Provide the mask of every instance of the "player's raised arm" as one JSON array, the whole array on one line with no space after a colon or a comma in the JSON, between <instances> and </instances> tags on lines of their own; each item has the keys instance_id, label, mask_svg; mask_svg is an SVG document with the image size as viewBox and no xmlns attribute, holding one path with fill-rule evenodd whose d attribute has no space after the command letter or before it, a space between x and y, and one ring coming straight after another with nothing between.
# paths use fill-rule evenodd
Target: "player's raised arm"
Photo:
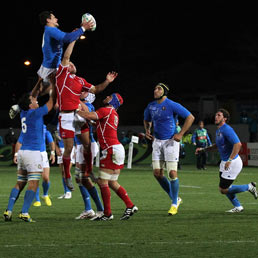
<instances>
[{"instance_id":1,"label":"player's raised arm","mask_svg":"<svg viewBox=\"0 0 258 258\"><path fill-rule=\"evenodd\" d=\"M90 92L94 94L97 94L103 91L109 84L115 80L118 75L119 74L113 71L111 72L109 72L106 77L105 81L104 81L101 83L95 86L91 87Z\"/></svg>"},{"instance_id":2,"label":"player's raised arm","mask_svg":"<svg viewBox=\"0 0 258 258\"><path fill-rule=\"evenodd\" d=\"M76 41L74 41L70 43L67 47L65 51L61 62L63 66L65 66L69 65L70 61L70 58L73 51L74 46Z\"/></svg>"}]
</instances>

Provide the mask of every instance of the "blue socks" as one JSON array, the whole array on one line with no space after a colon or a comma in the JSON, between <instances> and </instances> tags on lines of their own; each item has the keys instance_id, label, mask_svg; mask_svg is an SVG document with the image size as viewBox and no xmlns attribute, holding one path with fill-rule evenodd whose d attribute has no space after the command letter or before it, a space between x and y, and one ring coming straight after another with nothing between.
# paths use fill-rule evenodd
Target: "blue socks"
<instances>
[{"instance_id":1,"label":"blue socks","mask_svg":"<svg viewBox=\"0 0 258 258\"><path fill-rule=\"evenodd\" d=\"M172 202L173 199L171 189L171 185L168 179L166 179L168 178L164 176L161 178L156 178L159 183L164 190L165 191L166 191L170 198Z\"/></svg>"},{"instance_id":2,"label":"blue socks","mask_svg":"<svg viewBox=\"0 0 258 258\"><path fill-rule=\"evenodd\" d=\"M15 203L19 196L20 191L18 189L14 188L11 190L11 192L9 198L8 207L7 205L7 210L12 211L13 209L13 207Z\"/></svg>"},{"instance_id":3,"label":"blue socks","mask_svg":"<svg viewBox=\"0 0 258 258\"><path fill-rule=\"evenodd\" d=\"M178 178L172 179L169 183L169 179L168 181L167 177L163 176L162 178L156 178L159 183L164 190L165 191L166 191L170 198L172 202L172 205L177 206L177 202L179 190L179 180Z\"/></svg>"},{"instance_id":4,"label":"blue socks","mask_svg":"<svg viewBox=\"0 0 258 258\"><path fill-rule=\"evenodd\" d=\"M245 192L248 191L249 187L248 184L244 184L246 185L231 185L229 189L227 194L226 195L230 201L233 205L234 207L238 207L242 205L240 203L236 196L237 193Z\"/></svg>"},{"instance_id":5,"label":"blue socks","mask_svg":"<svg viewBox=\"0 0 258 258\"><path fill-rule=\"evenodd\" d=\"M69 188L68 188L66 184L65 179L66 178L62 177L62 181L64 189L64 193L69 192L71 192Z\"/></svg>"},{"instance_id":6,"label":"blue socks","mask_svg":"<svg viewBox=\"0 0 258 258\"><path fill-rule=\"evenodd\" d=\"M42 183L43 191L43 196L47 196L48 195L48 191L50 186L50 181L48 182L43 181Z\"/></svg>"},{"instance_id":7,"label":"blue socks","mask_svg":"<svg viewBox=\"0 0 258 258\"><path fill-rule=\"evenodd\" d=\"M249 187L248 184L244 184L246 185L233 185L229 188L228 193L230 194L234 194L243 192L248 191Z\"/></svg>"},{"instance_id":8,"label":"blue socks","mask_svg":"<svg viewBox=\"0 0 258 258\"><path fill-rule=\"evenodd\" d=\"M33 200L35 197L36 192L35 192L31 190L26 190L24 197L24 201L22 209L22 213L28 213L28 212Z\"/></svg>"},{"instance_id":9,"label":"blue socks","mask_svg":"<svg viewBox=\"0 0 258 258\"><path fill-rule=\"evenodd\" d=\"M104 211L104 209L99 197L97 190L95 186L94 186L89 190L88 191L91 197L94 201L97 209L97 211Z\"/></svg>"},{"instance_id":10,"label":"blue socks","mask_svg":"<svg viewBox=\"0 0 258 258\"><path fill-rule=\"evenodd\" d=\"M39 202L40 202L39 189L39 188L38 186L35 196L35 200Z\"/></svg>"},{"instance_id":11,"label":"blue socks","mask_svg":"<svg viewBox=\"0 0 258 258\"><path fill-rule=\"evenodd\" d=\"M235 207L237 207L241 206L241 205L239 201L236 196L236 194L232 194L228 193L226 195L230 201L233 205Z\"/></svg>"},{"instance_id":12,"label":"blue socks","mask_svg":"<svg viewBox=\"0 0 258 258\"><path fill-rule=\"evenodd\" d=\"M92 209L91 205L90 196L88 191L83 185L79 185L79 187L84 203L86 212L87 211L88 211Z\"/></svg>"},{"instance_id":13,"label":"blue socks","mask_svg":"<svg viewBox=\"0 0 258 258\"><path fill-rule=\"evenodd\" d=\"M173 201L172 200L172 205L177 206L177 202L179 190L179 180L178 178L174 178L176 179L172 179L170 182L171 186L172 199Z\"/></svg>"}]
</instances>

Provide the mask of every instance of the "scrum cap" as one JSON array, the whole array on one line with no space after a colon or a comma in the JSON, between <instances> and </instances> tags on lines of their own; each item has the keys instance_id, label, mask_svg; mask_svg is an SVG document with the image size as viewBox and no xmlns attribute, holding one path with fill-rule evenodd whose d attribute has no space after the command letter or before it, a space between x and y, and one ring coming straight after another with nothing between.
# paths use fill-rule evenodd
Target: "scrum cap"
<instances>
[{"instance_id":1,"label":"scrum cap","mask_svg":"<svg viewBox=\"0 0 258 258\"><path fill-rule=\"evenodd\" d=\"M111 94L112 98L110 102L109 101L109 105L111 105L116 109L118 109L123 103L123 99L120 94L116 93L112 93L114 94Z\"/></svg>"},{"instance_id":2,"label":"scrum cap","mask_svg":"<svg viewBox=\"0 0 258 258\"><path fill-rule=\"evenodd\" d=\"M162 88L163 89L163 93L160 98L164 97L162 96L167 96L169 91L169 88L166 84L162 83L158 83L156 87L158 87L158 86Z\"/></svg>"}]
</instances>

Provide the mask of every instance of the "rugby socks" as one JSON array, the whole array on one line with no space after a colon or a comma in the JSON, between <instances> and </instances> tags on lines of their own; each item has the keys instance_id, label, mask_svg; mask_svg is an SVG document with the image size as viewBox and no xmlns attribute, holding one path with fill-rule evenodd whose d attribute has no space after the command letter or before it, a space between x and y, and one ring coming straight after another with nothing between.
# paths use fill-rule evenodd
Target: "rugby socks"
<instances>
[{"instance_id":1,"label":"rugby socks","mask_svg":"<svg viewBox=\"0 0 258 258\"><path fill-rule=\"evenodd\" d=\"M169 196L171 200L173 200L172 195L171 189L171 185L168 179L166 179L168 178L164 176L161 178L156 178L159 183L164 190L166 191Z\"/></svg>"},{"instance_id":2,"label":"rugby socks","mask_svg":"<svg viewBox=\"0 0 258 258\"><path fill-rule=\"evenodd\" d=\"M70 156L67 157L63 156L63 163L65 178L71 178L70 168L70 164L71 160Z\"/></svg>"},{"instance_id":3,"label":"rugby socks","mask_svg":"<svg viewBox=\"0 0 258 258\"><path fill-rule=\"evenodd\" d=\"M64 193L69 192L71 192L69 188L68 188L66 184L65 179L66 178L62 177L62 181L64 190Z\"/></svg>"},{"instance_id":4,"label":"rugby socks","mask_svg":"<svg viewBox=\"0 0 258 258\"><path fill-rule=\"evenodd\" d=\"M111 194L110 189L108 185L108 184L104 185L100 185L101 194L104 205L104 213L106 216L110 216L111 214Z\"/></svg>"},{"instance_id":5,"label":"rugby socks","mask_svg":"<svg viewBox=\"0 0 258 258\"><path fill-rule=\"evenodd\" d=\"M230 194L234 194L248 191L249 189L249 185L247 184L243 185L231 185L229 189L228 188L228 193Z\"/></svg>"},{"instance_id":6,"label":"rugby socks","mask_svg":"<svg viewBox=\"0 0 258 258\"><path fill-rule=\"evenodd\" d=\"M179 190L179 179L177 178L173 179L170 182L171 186L172 200L172 205L177 206L177 202Z\"/></svg>"},{"instance_id":7,"label":"rugby socks","mask_svg":"<svg viewBox=\"0 0 258 258\"><path fill-rule=\"evenodd\" d=\"M87 190L83 185L79 185L79 187L84 203L86 212L87 211L88 211L92 209L91 205L89 192Z\"/></svg>"},{"instance_id":8,"label":"rugby socks","mask_svg":"<svg viewBox=\"0 0 258 258\"><path fill-rule=\"evenodd\" d=\"M19 196L20 191L18 189L14 188L11 190L11 192L9 198L7 209L7 210L12 211L13 209L13 207L15 203Z\"/></svg>"},{"instance_id":9,"label":"rugby socks","mask_svg":"<svg viewBox=\"0 0 258 258\"><path fill-rule=\"evenodd\" d=\"M32 190L26 190L24 197L24 202L22 207L22 211L20 212L24 213L28 213L28 212L33 200L35 197L36 192L35 192Z\"/></svg>"},{"instance_id":10,"label":"rugby socks","mask_svg":"<svg viewBox=\"0 0 258 258\"><path fill-rule=\"evenodd\" d=\"M43 192L43 196L47 196L48 195L48 191L50 186L50 181L46 182L44 181L42 182Z\"/></svg>"},{"instance_id":11,"label":"rugby socks","mask_svg":"<svg viewBox=\"0 0 258 258\"><path fill-rule=\"evenodd\" d=\"M132 208L134 205L130 199L125 189L121 186L120 186L118 190L116 192L117 195L122 199L125 204L127 208Z\"/></svg>"},{"instance_id":12,"label":"rugby socks","mask_svg":"<svg viewBox=\"0 0 258 258\"><path fill-rule=\"evenodd\" d=\"M96 206L98 212L99 211L103 211L104 209L102 204L97 190L95 186L94 185L91 189L87 189Z\"/></svg>"},{"instance_id":13,"label":"rugby socks","mask_svg":"<svg viewBox=\"0 0 258 258\"><path fill-rule=\"evenodd\" d=\"M230 193L232 194L228 193L226 195L230 201L233 205L235 207L240 207L241 205L239 201L236 196L236 194L234 194Z\"/></svg>"},{"instance_id":14,"label":"rugby socks","mask_svg":"<svg viewBox=\"0 0 258 258\"><path fill-rule=\"evenodd\" d=\"M35 198L36 201L39 202L40 202L39 190L39 186L36 191Z\"/></svg>"}]
</instances>

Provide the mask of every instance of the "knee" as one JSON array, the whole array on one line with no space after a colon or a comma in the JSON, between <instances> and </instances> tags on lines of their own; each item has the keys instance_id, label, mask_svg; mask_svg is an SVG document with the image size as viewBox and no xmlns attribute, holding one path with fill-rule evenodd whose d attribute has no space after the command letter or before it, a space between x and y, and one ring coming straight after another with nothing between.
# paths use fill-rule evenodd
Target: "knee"
<instances>
[{"instance_id":1,"label":"knee","mask_svg":"<svg viewBox=\"0 0 258 258\"><path fill-rule=\"evenodd\" d=\"M155 169L153 172L154 177L157 179L159 179L163 177L164 175L163 174L163 170L161 169Z\"/></svg>"},{"instance_id":2,"label":"knee","mask_svg":"<svg viewBox=\"0 0 258 258\"><path fill-rule=\"evenodd\" d=\"M219 187L219 190L221 194L227 194L228 193L228 189L224 189Z\"/></svg>"}]
</instances>

